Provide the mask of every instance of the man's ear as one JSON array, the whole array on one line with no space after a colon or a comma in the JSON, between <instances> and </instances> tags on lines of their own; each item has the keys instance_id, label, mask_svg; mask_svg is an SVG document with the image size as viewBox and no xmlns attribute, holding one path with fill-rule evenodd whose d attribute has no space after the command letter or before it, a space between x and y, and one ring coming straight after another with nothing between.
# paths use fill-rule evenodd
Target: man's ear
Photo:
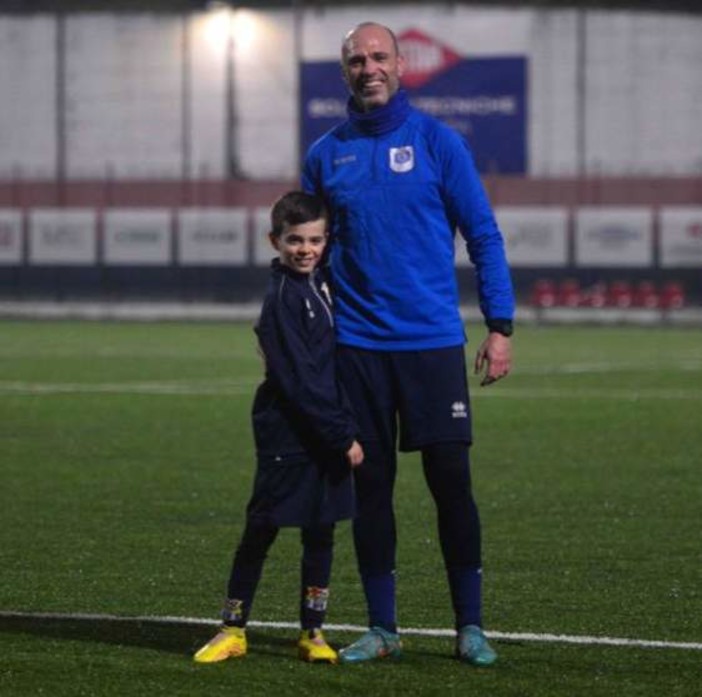
<instances>
[{"instance_id":1,"label":"man's ear","mask_svg":"<svg viewBox=\"0 0 702 697\"><path fill-rule=\"evenodd\" d=\"M275 250L279 250L279 241L277 237L272 233L274 232L269 232L268 235L269 240L272 246Z\"/></svg>"},{"instance_id":2,"label":"man's ear","mask_svg":"<svg viewBox=\"0 0 702 697\"><path fill-rule=\"evenodd\" d=\"M351 86L348 78L348 74L345 65L341 62L340 68L342 79L347 88L351 89Z\"/></svg>"},{"instance_id":3,"label":"man's ear","mask_svg":"<svg viewBox=\"0 0 702 697\"><path fill-rule=\"evenodd\" d=\"M406 68L406 63L404 55L399 54L397 60L397 73L400 78L403 76Z\"/></svg>"}]
</instances>

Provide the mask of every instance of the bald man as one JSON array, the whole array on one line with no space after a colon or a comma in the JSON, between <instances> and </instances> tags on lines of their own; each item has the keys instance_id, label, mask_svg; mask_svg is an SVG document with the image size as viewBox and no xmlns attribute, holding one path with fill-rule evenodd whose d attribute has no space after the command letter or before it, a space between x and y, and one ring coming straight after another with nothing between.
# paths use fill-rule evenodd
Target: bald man
<instances>
[{"instance_id":1,"label":"bald man","mask_svg":"<svg viewBox=\"0 0 702 697\"><path fill-rule=\"evenodd\" d=\"M471 486L469 455L472 433L465 350L466 335L460 314L454 255L454 231L460 231L476 269L477 291L488 334L475 353L474 370L482 375L481 385L490 385L507 375L511 368L511 341L514 298L503 240L466 143L453 129L414 109L400 83L406 64L391 29L370 21L353 28L343 39L341 53L342 74L349 90L348 118L311 146L304 163L303 189L323 196L331 215L330 260L335 292L334 308L338 345L338 370L358 417L365 460L355 471L358 515L354 521L354 544L368 609L369 631L339 653L341 661L353 663L402 654L395 609L396 528L393 501L398 443L400 452L420 451L425 478L436 505L439 537L455 615L456 657L474 666L490 666L497 658L482 629L482 568L480 521Z\"/></svg>"}]
</instances>

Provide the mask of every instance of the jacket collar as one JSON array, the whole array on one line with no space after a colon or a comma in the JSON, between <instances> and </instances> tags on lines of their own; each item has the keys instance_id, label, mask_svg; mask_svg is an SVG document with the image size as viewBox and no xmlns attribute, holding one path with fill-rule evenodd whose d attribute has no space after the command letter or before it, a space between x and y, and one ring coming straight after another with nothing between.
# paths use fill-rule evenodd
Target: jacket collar
<instances>
[{"instance_id":1,"label":"jacket collar","mask_svg":"<svg viewBox=\"0 0 702 697\"><path fill-rule=\"evenodd\" d=\"M386 104L368 112L360 111L352 96L348 99L347 112L349 120L362 132L369 135L380 135L391 132L403 124L409 115L411 108L407 94L404 90L400 89Z\"/></svg>"}]
</instances>

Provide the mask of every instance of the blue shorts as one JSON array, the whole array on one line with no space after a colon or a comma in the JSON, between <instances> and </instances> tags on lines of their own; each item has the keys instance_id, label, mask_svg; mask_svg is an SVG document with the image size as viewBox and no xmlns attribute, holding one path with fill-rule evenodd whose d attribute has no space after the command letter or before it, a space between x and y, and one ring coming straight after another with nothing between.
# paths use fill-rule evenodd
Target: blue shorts
<instances>
[{"instance_id":1,"label":"blue shorts","mask_svg":"<svg viewBox=\"0 0 702 697\"><path fill-rule=\"evenodd\" d=\"M337 369L353 406L361 432L361 442L380 441L394 450L399 428L399 450L414 451L435 443L446 442L463 442L469 445L472 439L471 417L464 347L460 346L429 350L409 351L377 351L339 345L337 353Z\"/></svg>"}]
</instances>

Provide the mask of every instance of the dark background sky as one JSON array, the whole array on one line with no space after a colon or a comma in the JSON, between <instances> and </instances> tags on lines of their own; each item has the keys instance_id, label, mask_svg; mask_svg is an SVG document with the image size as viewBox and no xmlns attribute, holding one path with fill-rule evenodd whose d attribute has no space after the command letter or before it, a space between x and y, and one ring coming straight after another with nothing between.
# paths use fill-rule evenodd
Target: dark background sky
<instances>
[{"instance_id":1,"label":"dark background sky","mask_svg":"<svg viewBox=\"0 0 702 697\"><path fill-rule=\"evenodd\" d=\"M208 4L207 0L0 0L0 13L24 13L54 11L83 11L87 10L108 11L178 11L204 8ZM443 2L414 0L414 4L425 4L437 7L457 5L487 5L525 7L531 6L561 8L586 7L608 9L628 8L637 10L680 11L702 14L702 0L581 0L577 2L566 0L539 0L516 2L508 0L465 0L458 2ZM362 2L355 0L251 0L237 3L243 7L256 8L276 7L283 8L296 6L300 8L329 7L348 5L361 6ZM381 0L381 5L413 4L403 0ZM369 1L368 5L376 4Z\"/></svg>"}]
</instances>

